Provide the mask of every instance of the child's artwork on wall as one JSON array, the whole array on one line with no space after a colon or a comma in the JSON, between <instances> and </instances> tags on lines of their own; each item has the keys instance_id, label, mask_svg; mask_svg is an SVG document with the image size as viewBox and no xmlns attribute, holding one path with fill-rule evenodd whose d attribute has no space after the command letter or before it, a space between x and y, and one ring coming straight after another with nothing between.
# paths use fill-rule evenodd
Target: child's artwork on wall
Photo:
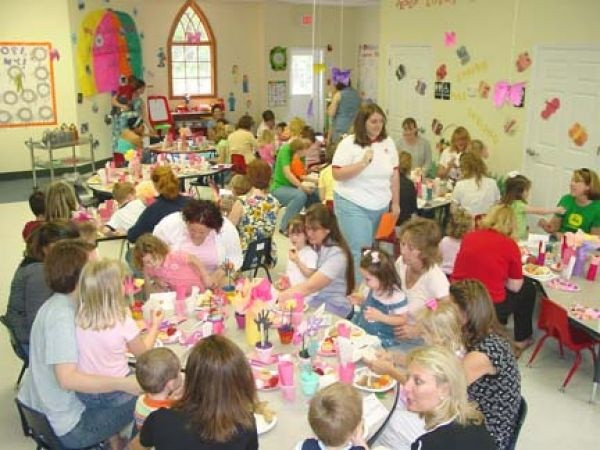
<instances>
[{"instance_id":1,"label":"child's artwork on wall","mask_svg":"<svg viewBox=\"0 0 600 450\"><path fill-rule=\"evenodd\" d=\"M282 107L286 106L287 102L287 83L283 80L278 81L268 81L268 107Z\"/></svg>"},{"instance_id":2,"label":"child's artwork on wall","mask_svg":"<svg viewBox=\"0 0 600 450\"><path fill-rule=\"evenodd\" d=\"M572 125L573 126L569 129L568 134L574 144L580 147L584 145L587 142L588 136L586 129L579 123L577 122Z\"/></svg>"},{"instance_id":3,"label":"child's artwork on wall","mask_svg":"<svg viewBox=\"0 0 600 450\"><path fill-rule=\"evenodd\" d=\"M515 119L507 119L505 122L504 127L504 133L510 136L516 135L515 134L517 130L517 123Z\"/></svg>"},{"instance_id":4,"label":"child's artwork on wall","mask_svg":"<svg viewBox=\"0 0 600 450\"><path fill-rule=\"evenodd\" d=\"M496 107L502 107L505 103L509 103L516 107L522 105L525 91L525 83L522 82L511 84L505 81L501 81L496 83L494 87L493 102Z\"/></svg>"},{"instance_id":5,"label":"child's artwork on wall","mask_svg":"<svg viewBox=\"0 0 600 450\"><path fill-rule=\"evenodd\" d=\"M101 92L110 92L117 89L120 77L134 75L139 78L143 77L141 46L135 23L127 13L107 9L93 11L87 14L80 24L77 42L77 53L76 57L77 73L82 93L86 96L91 96Z\"/></svg>"},{"instance_id":6,"label":"child's artwork on wall","mask_svg":"<svg viewBox=\"0 0 600 450\"><path fill-rule=\"evenodd\" d=\"M162 68L166 67L166 55L163 47L159 47L157 54L158 61L157 64L157 68Z\"/></svg>"},{"instance_id":7,"label":"child's artwork on wall","mask_svg":"<svg viewBox=\"0 0 600 450\"><path fill-rule=\"evenodd\" d=\"M439 81L443 81L447 75L447 71L446 64L442 64L437 68L436 73L436 80Z\"/></svg>"},{"instance_id":8,"label":"child's artwork on wall","mask_svg":"<svg viewBox=\"0 0 600 450\"><path fill-rule=\"evenodd\" d=\"M522 72L526 70L531 64L531 60L529 55L528 52L524 52L520 54L519 54L518 58L516 62L516 67L518 72Z\"/></svg>"},{"instance_id":9,"label":"child's artwork on wall","mask_svg":"<svg viewBox=\"0 0 600 450\"><path fill-rule=\"evenodd\" d=\"M451 94L451 86L449 82L435 82L434 93L434 98L437 99L450 100Z\"/></svg>"},{"instance_id":10,"label":"child's artwork on wall","mask_svg":"<svg viewBox=\"0 0 600 450\"><path fill-rule=\"evenodd\" d=\"M455 45L456 43L456 34L454 31L444 32L444 43L446 47L451 47Z\"/></svg>"},{"instance_id":11,"label":"child's artwork on wall","mask_svg":"<svg viewBox=\"0 0 600 450\"><path fill-rule=\"evenodd\" d=\"M236 99L233 92L230 92L227 100L228 102L228 109L230 112L234 112L235 110L236 103Z\"/></svg>"},{"instance_id":12,"label":"child's artwork on wall","mask_svg":"<svg viewBox=\"0 0 600 450\"><path fill-rule=\"evenodd\" d=\"M14 127L40 125L52 125L57 123L54 83L53 64L51 56L52 48L50 42L0 42L0 127Z\"/></svg>"},{"instance_id":13,"label":"child's artwork on wall","mask_svg":"<svg viewBox=\"0 0 600 450\"><path fill-rule=\"evenodd\" d=\"M239 70L238 66L234 64L232 67L231 73L232 73L233 84L238 84L239 80Z\"/></svg>"},{"instance_id":14,"label":"child's artwork on wall","mask_svg":"<svg viewBox=\"0 0 600 450\"><path fill-rule=\"evenodd\" d=\"M464 45L460 47L459 47L456 52L459 59L462 65L467 65L470 61L470 56L465 46Z\"/></svg>"},{"instance_id":15,"label":"child's artwork on wall","mask_svg":"<svg viewBox=\"0 0 600 450\"><path fill-rule=\"evenodd\" d=\"M542 119L547 120L560 108L560 100L556 97L551 100L545 102L545 106L544 110L540 114Z\"/></svg>"},{"instance_id":16,"label":"child's artwork on wall","mask_svg":"<svg viewBox=\"0 0 600 450\"><path fill-rule=\"evenodd\" d=\"M424 95L426 90L427 86L426 82L423 80L418 80L415 87L415 91L420 95Z\"/></svg>"},{"instance_id":17,"label":"child's artwork on wall","mask_svg":"<svg viewBox=\"0 0 600 450\"><path fill-rule=\"evenodd\" d=\"M376 102L377 94L377 71L379 56L378 45L363 44L359 46L358 63L358 70L357 89L363 99L363 100Z\"/></svg>"},{"instance_id":18,"label":"child's artwork on wall","mask_svg":"<svg viewBox=\"0 0 600 450\"><path fill-rule=\"evenodd\" d=\"M242 92L244 93L248 93L249 91L249 82L248 77L245 73L242 77Z\"/></svg>"},{"instance_id":19,"label":"child's artwork on wall","mask_svg":"<svg viewBox=\"0 0 600 450\"><path fill-rule=\"evenodd\" d=\"M399 64L395 72L395 75L398 81L401 81L406 75L406 69L404 65L403 64Z\"/></svg>"}]
</instances>

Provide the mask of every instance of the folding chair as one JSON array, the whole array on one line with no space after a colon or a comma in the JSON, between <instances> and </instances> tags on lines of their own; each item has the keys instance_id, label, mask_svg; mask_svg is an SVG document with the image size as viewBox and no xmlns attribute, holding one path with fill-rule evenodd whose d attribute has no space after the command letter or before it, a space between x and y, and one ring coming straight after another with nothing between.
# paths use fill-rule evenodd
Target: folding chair
<instances>
[{"instance_id":1,"label":"folding chair","mask_svg":"<svg viewBox=\"0 0 600 450\"><path fill-rule=\"evenodd\" d=\"M8 331L11 345L15 354L23 363L23 364L16 383L16 387L18 387L20 383L25 371L29 364L29 358L28 354L24 351L21 345L18 341L15 334L14 330L12 326L8 321L7 316L0 316L0 322L5 326Z\"/></svg>"},{"instance_id":2,"label":"folding chair","mask_svg":"<svg viewBox=\"0 0 600 450\"><path fill-rule=\"evenodd\" d=\"M271 238L266 238L262 239L259 239L250 243L246 251L240 272L250 271L250 270L254 269L253 277L256 277L259 268L263 268L265 271L270 282L271 280L271 276L269 271L269 267L272 263L271 251L272 243Z\"/></svg>"},{"instance_id":3,"label":"folding chair","mask_svg":"<svg viewBox=\"0 0 600 450\"><path fill-rule=\"evenodd\" d=\"M561 356L563 356L563 345L575 352L575 360L564 381L560 390L564 391L571 378L577 370L582 360L581 350L589 349L595 363L596 359L596 355L594 347L599 342L582 331L572 326L569 322L567 311L547 298L543 298L541 304L541 309L538 321L538 327L546 332L544 336L539 340L531 357L527 365L531 368L531 365L547 338L550 337L557 339L559 346Z\"/></svg>"}]
</instances>

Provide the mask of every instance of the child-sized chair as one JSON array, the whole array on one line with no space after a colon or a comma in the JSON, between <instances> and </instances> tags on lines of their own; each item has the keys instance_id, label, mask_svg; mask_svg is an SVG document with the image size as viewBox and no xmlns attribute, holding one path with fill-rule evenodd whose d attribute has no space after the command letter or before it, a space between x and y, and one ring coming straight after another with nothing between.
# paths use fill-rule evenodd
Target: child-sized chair
<instances>
[{"instance_id":1,"label":"child-sized chair","mask_svg":"<svg viewBox=\"0 0 600 450\"><path fill-rule=\"evenodd\" d=\"M538 327L546 332L539 341L527 365L530 366L548 337L552 337L558 340L561 357L563 354L563 345L575 352L575 360L564 381L560 390L564 391L571 378L578 368L582 360L581 351L587 349L591 352L594 362L596 361L596 355L594 347L599 342L584 332L572 326L569 322L567 311L559 305L544 297L541 303L541 309L538 321Z\"/></svg>"},{"instance_id":2,"label":"child-sized chair","mask_svg":"<svg viewBox=\"0 0 600 450\"><path fill-rule=\"evenodd\" d=\"M16 385L17 389L19 385L26 369L29 365L29 357L18 341L16 337L14 329L8 320L6 316L0 316L0 322L7 328L11 345L15 354L23 363L21 370L17 379Z\"/></svg>"},{"instance_id":3,"label":"child-sized chair","mask_svg":"<svg viewBox=\"0 0 600 450\"><path fill-rule=\"evenodd\" d=\"M241 154L231 154L231 162L233 166L232 169L234 173L244 175L246 174L246 164L244 156Z\"/></svg>"}]
</instances>

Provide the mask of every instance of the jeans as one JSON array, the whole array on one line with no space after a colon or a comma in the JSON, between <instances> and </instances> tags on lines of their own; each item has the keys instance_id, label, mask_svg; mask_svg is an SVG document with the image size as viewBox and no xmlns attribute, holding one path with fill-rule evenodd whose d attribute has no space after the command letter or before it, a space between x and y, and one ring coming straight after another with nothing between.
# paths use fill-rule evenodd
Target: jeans
<instances>
[{"instance_id":1,"label":"jeans","mask_svg":"<svg viewBox=\"0 0 600 450\"><path fill-rule=\"evenodd\" d=\"M136 397L128 393L117 391L112 392L96 394L81 393L77 392L76 394L80 401L84 404L86 408L107 408L116 407L128 403L131 399Z\"/></svg>"},{"instance_id":2,"label":"jeans","mask_svg":"<svg viewBox=\"0 0 600 450\"><path fill-rule=\"evenodd\" d=\"M379 210L372 210L364 208L334 193L334 209L340 229L349 246L353 258L354 264L355 279L358 286L358 284L362 278L359 271L361 255L361 249L364 247L371 247L382 215L388 210L388 206Z\"/></svg>"},{"instance_id":3,"label":"jeans","mask_svg":"<svg viewBox=\"0 0 600 450\"><path fill-rule=\"evenodd\" d=\"M311 205L320 201L318 194L315 190L310 194L306 194L305 192L298 188L290 186L281 186L270 193L279 201L281 205L286 207L280 226L280 232L286 232L288 224L291 219L301 212L303 207L308 207Z\"/></svg>"},{"instance_id":4,"label":"jeans","mask_svg":"<svg viewBox=\"0 0 600 450\"><path fill-rule=\"evenodd\" d=\"M513 313L514 331L514 341L521 342L532 337L533 331L532 323L536 297L536 289L534 284L526 278L520 291L516 293L506 290L506 297L503 302L494 304L497 316L500 323L506 325L509 316Z\"/></svg>"},{"instance_id":5,"label":"jeans","mask_svg":"<svg viewBox=\"0 0 600 450\"><path fill-rule=\"evenodd\" d=\"M75 427L65 435L59 437L59 439L64 446L68 448L78 448L89 447L105 440L118 433L133 421L133 415L137 397L131 395L131 400L121 405L102 408L86 408L81 416L79 421Z\"/></svg>"}]
</instances>

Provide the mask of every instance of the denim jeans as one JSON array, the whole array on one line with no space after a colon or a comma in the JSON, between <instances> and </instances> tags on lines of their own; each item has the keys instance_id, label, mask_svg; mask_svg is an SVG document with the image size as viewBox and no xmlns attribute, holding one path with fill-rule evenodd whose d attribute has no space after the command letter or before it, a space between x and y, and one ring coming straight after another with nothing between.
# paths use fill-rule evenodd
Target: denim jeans
<instances>
[{"instance_id":1,"label":"denim jeans","mask_svg":"<svg viewBox=\"0 0 600 450\"><path fill-rule=\"evenodd\" d=\"M305 192L298 188L290 186L281 186L270 193L279 201L281 205L286 207L280 226L280 231L285 232L287 229L288 224L291 219L301 212L303 207L308 207L311 205L320 201L317 191L315 191L307 195Z\"/></svg>"},{"instance_id":2,"label":"denim jeans","mask_svg":"<svg viewBox=\"0 0 600 450\"><path fill-rule=\"evenodd\" d=\"M130 401L121 405L104 408L86 408L81 416L79 421L75 427L65 435L59 437L59 439L64 446L68 448L79 448L88 447L103 441L118 433L133 421L133 415L137 397L132 396Z\"/></svg>"},{"instance_id":3,"label":"denim jeans","mask_svg":"<svg viewBox=\"0 0 600 450\"><path fill-rule=\"evenodd\" d=\"M98 394L76 393L79 400L84 404L86 408L107 408L116 407L128 403L131 399L136 397L128 393L117 391L112 392Z\"/></svg>"},{"instance_id":4,"label":"denim jeans","mask_svg":"<svg viewBox=\"0 0 600 450\"><path fill-rule=\"evenodd\" d=\"M357 285L362 279L359 270L361 255L361 249L372 245L382 214L389 209L386 207L379 210L372 210L364 208L334 193L334 208L340 230L347 242L353 257L355 277Z\"/></svg>"}]
</instances>

